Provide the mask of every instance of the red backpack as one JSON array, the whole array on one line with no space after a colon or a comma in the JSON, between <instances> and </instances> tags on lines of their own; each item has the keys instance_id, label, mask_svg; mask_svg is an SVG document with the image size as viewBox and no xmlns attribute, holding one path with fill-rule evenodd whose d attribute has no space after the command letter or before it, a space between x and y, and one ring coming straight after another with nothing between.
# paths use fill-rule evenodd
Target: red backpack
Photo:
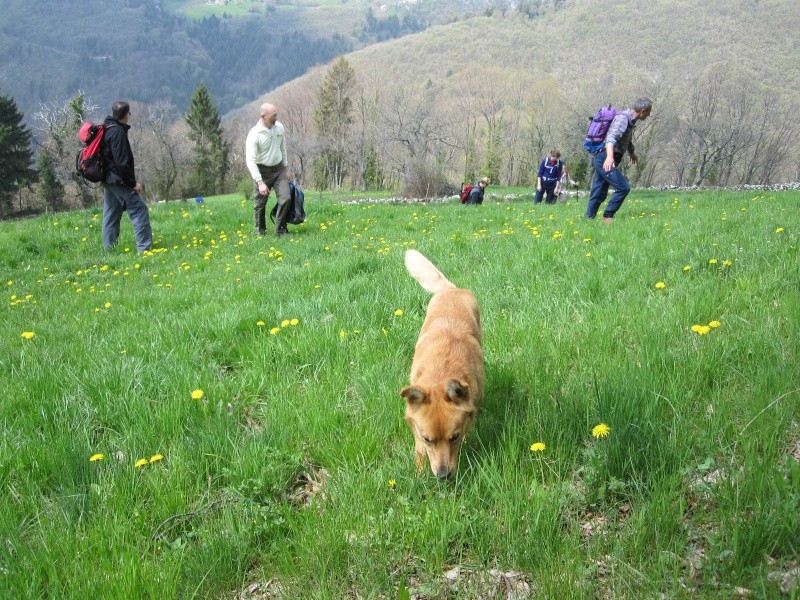
<instances>
[{"instance_id":1,"label":"red backpack","mask_svg":"<svg viewBox=\"0 0 800 600\"><path fill-rule=\"evenodd\" d=\"M468 200L470 193L473 188L473 185L469 184L464 185L460 194L460 200L462 204L465 204Z\"/></svg>"},{"instance_id":2,"label":"red backpack","mask_svg":"<svg viewBox=\"0 0 800 600\"><path fill-rule=\"evenodd\" d=\"M82 149L78 152L76 159L76 169L81 176L86 180L90 182L95 183L103 181L107 173L107 167L101 149L105 127L101 124L94 124L90 122L84 122L80 128L78 134L79 139L84 145Z\"/></svg>"}]
</instances>

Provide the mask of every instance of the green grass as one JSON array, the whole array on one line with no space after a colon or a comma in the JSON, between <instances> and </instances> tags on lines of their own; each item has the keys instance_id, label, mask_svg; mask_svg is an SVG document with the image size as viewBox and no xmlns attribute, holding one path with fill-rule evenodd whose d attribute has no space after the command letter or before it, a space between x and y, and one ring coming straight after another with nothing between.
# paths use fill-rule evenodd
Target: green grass
<instances>
[{"instance_id":1,"label":"green grass","mask_svg":"<svg viewBox=\"0 0 800 600\"><path fill-rule=\"evenodd\" d=\"M0 223L0 265L4 295L0 313L0 598L231 598L255 583L264 598L395 598L402 585L420 598L488 597L513 585L535 597L732 597L741 586L757 597L779 597L783 575L797 565L800 524L800 373L799 193L633 192L613 225L581 219L584 202L534 207L528 199L500 200L508 190L495 190L482 207L463 207L456 201L435 205L343 204L329 194L306 193L308 222L283 239L251 235L251 205L236 196L151 206L156 249L137 257L127 216L119 249L102 252L99 209ZM458 285L472 288L482 308L487 392L475 429L464 445L458 476L446 483L414 470L412 437L404 422L401 396L428 296L404 271L402 254L409 245L418 248ZM608 423L611 435L595 440L592 427ZM137 468L135 462L161 454L164 458ZM720 322L702 335L691 328ZM534 441L546 444L544 452L530 452ZM500 584L497 573L518 573Z\"/></svg>"}]
</instances>

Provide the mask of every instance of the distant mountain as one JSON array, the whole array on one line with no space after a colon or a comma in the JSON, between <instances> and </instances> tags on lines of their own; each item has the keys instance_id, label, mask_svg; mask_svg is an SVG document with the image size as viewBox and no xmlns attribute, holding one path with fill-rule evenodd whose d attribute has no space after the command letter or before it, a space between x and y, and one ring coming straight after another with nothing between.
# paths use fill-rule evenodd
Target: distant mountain
<instances>
[{"instance_id":1,"label":"distant mountain","mask_svg":"<svg viewBox=\"0 0 800 600\"><path fill-rule=\"evenodd\" d=\"M483 6L486 2L443 0L436 2L385 3L383 9L366 0L346 0L329 5L305 0L290 2L235 0L213 2L194 0L5 0L0 15L0 94L13 96L28 122L42 103L63 102L83 90L105 114L112 101L121 98L149 103L167 99L181 111L188 109L189 99L199 83L205 81L219 110L223 113L240 106L266 91L303 74L307 69L370 43L419 31L432 23L458 14L469 6Z\"/></svg>"}]
</instances>

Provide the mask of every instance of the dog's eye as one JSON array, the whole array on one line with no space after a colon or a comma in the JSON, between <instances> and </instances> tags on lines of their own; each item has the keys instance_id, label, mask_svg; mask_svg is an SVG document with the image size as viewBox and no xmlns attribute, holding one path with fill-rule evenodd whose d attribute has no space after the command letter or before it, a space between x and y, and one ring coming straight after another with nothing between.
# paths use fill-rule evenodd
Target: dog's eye
<instances>
[{"instance_id":1,"label":"dog's eye","mask_svg":"<svg viewBox=\"0 0 800 600\"><path fill-rule=\"evenodd\" d=\"M456 433L457 434L453 434L449 439L450 443L454 443L457 442L460 437L460 434Z\"/></svg>"},{"instance_id":2,"label":"dog's eye","mask_svg":"<svg viewBox=\"0 0 800 600\"><path fill-rule=\"evenodd\" d=\"M423 439L426 444L431 445L435 442L431 439L423 436Z\"/></svg>"}]
</instances>

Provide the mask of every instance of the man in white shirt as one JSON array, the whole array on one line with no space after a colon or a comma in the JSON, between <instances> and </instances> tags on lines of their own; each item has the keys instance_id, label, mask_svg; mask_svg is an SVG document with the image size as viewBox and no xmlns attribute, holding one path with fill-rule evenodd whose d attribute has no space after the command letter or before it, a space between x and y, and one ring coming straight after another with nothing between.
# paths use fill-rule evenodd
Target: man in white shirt
<instances>
[{"instance_id":1,"label":"man in white shirt","mask_svg":"<svg viewBox=\"0 0 800 600\"><path fill-rule=\"evenodd\" d=\"M258 234L263 236L266 232L265 209L271 189L275 189L278 206L275 222L275 233L279 236L287 234L286 222L290 199L290 191L289 184L293 179L288 167L288 157L286 149L284 126L277 120L277 110L274 105L266 103L260 106L260 119L247 135L245 146L246 165L255 183L254 190L254 211L255 227Z\"/></svg>"}]
</instances>

